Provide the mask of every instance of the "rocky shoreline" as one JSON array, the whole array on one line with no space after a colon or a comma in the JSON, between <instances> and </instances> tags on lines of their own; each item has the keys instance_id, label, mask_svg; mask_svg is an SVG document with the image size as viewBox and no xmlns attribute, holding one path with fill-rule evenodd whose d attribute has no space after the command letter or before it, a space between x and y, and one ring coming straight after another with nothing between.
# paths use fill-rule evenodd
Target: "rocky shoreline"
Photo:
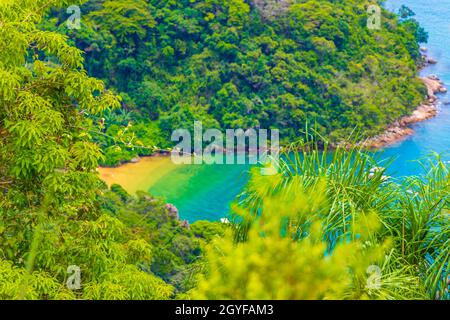
<instances>
[{"instance_id":1,"label":"rocky shoreline","mask_svg":"<svg viewBox=\"0 0 450 320\"><path fill-rule=\"evenodd\" d=\"M437 115L438 111L437 105L438 101L436 94L442 93L446 93L447 91L442 81L436 75L430 75L421 79L426 86L428 91L427 96L427 101L418 107L411 115L403 117L391 125L382 133L374 137L367 139L359 144L365 148L372 149L377 149L388 146L400 141L413 134L414 134L414 130L409 126L412 124L430 119Z\"/></svg>"},{"instance_id":2,"label":"rocky shoreline","mask_svg":"<svg viewBox=\"0 0 450 320\"><path fill-rule=\"evenodd\" d=\"M448 92L442 81L434 74L421 78L427 88L428 92L426 101L414 110L412 114L401 118L389 126L383 133L359 142L355 145L367 149L379 149L396 143L415 133L414 132L410 125L430 119L434 117L438 114L438 98L436 94ZM170 156L170 150L161 150L147 157ZM139 163L141 156L137 156L128 162L133 163ZM122 163L112 167L118 167L124 164ZM331 145L332 149L337 146Z\"/></svg>"},{"instance_id":3,"label":"rocky shoreline","mask_svg":"<svg viewBox=\"0 0 450 320\"><path fill-rule=\"evenodd\" d=\"M414 132L410 125L430 119L434 117L438 114L438 98L435 94L442 94L448 91L443 82L435 75L428 75L428 76L420 78L427 88L427 92L426 101L414 110L412 114L401 118L386 128L386 129L383 133L359 142L355 145L367 149L376 150L396 143L415 133ZM427 56L426 53L429 50L425 47L421 47L422 57L423 60L421 68L438 63L438 61L433 58ZM147 157L170 156L170 150L160 150ZM130 163L139 163L141 156L137 156L128 162ZM112 167L112 168L122 166L124 162ZM446 105L450 105L450 101L442 102ZM331 149L337 146L331 145Z\"/></svg>"}]
</instances>

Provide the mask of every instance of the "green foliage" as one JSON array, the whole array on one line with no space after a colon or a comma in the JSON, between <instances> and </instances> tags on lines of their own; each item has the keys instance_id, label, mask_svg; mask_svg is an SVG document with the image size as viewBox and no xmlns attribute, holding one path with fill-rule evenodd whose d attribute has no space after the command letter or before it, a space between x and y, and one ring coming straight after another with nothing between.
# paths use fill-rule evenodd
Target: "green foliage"
<instances>
[{"instance_id":1,"label":"green foliage","mask_svg":"<svg viewBox=\"0 0 450 320\"><path fill-rule=\"evenodd\" d=\"M20 297L24 299L74 299L75 295L63 285L47 274L43 272L34 272L30 276L24 269L13 266L12 262L3 260L0 260L0 299L5 300Z\"/></svg>"},{"instance_id":2,"label":"green foliage","mask_svg":"<svg viewBox=\"0 0 450 320\"><path fill-rule=\"evenodd\" d=\"M168 146L168 142L163 139L161 131L156 124L142 118L137 119L131 115L129 119L125 118L121 110L118 115L112 115L116 113L109 112L106 114L107 118L103 117L98 122L100 125L100 129L92 133L93 141L97 143L102 149L104 157L100 160L100 165L107 166L116 166L120 164L131 160L139 156L146 156L151 155Z\"/></svg>"},{"instance_id":3,"label":"green foliage","mask_svg":"<svg viewBox=\"0 0 450 320\"><path fill-rule=\"evenodd\" d=\"M191 229L194 235L199 238L202 238L208 241L208 242L214 239L214 238L221 237L225 234L225 230L226 230L225 224L217 222L213 222L201 220L197 221L191 225Z\"/></svg>"},{"instance_id":4,"label":"green foliage","mask_svg":"<svg viewBox=\"0 0 450 320\"><path fill-rule=\"evenodd\" d=\"M112 165L165 148L172 129L192 126L193 120L202 120L204 127L282 127L286 139L301 135L307 119L315 119L318 134L329 134L333 143L355 128L370 135L418 104L424 95L423 85L415 78L418 41L426 39L409 11L403 7L400 20L384 11L382 31L368 31L361 18L369 1L343 1L307 0L277 10L277 20L242 0L170 1L87 1L82 30L64 30L62 8L85 1L11 0L0 2L0 227L0 299L167 299L178 297L236 299L360 299L447 298L450 269L448 168L439 160L427 165L428 175L399 181L385 176L385 169L370 171L378 161L360 150L339 148L332 153L320 152L315 144L295 145L304 153L286 153L280 163L278 175L262 176L257 167L246 190L233 209L236 219L230 226L202 221L189 225L180 221L176 210L144 192L131 196L117 184L108 189L98 179L96 170L99 163ZM81 268L81 288L72 290L67 287L69 265ZM107 80L108 85L121 93L123 110L117 111L121 99L89 74ZM377 265L382 273L372 287L370 269ZM86 55L86 64L80 50L68 43L68 38L66 32ZM43 17L50 17L40 26Z\"/></svg>"},{"instance_id":5,"label":"green foliage","mask_svg":"<svg viewBox=\"0 0 450 320\"><path fill-rule=\"evenodd\" d=\"M191 228L185 226L176 214L170 211L161 199L155 198L146 193L141 192L135 197L128 196L120 186L113 185L110 192L105 193L100 200L101 206L111 215L116 217L126 225L129 236L134 239L145 239L151 244L152 252L152 260L140 265L143 269L151 271L176 288L176 293L182 293L193 288L196 282L194 277L202 267L201 258L204 244L210 240L213 234L218 235L224 232L220 224L204 221L200 223L194 223Z\"/></svg>"},{"instance_id":6,"label":"green foliage","mask_svg":"<svg viewBox=\"0 0 450 320\"><path fill-rule=\"evenodd\" d=\"M372 169L378 165L376 157L357 149L345 150L340 148L330 153L318 151L317 144L303 143L294 145L292 150L302 149L305 153L291 153L288 149L279 163L279 174L272 176L263 176L257 167L243 196L233 209L235 216L235 231L212 243L209 247L207 257L207 271L200 279L198 287L190 293L192 298L236 299L449 299L448 286L450 258L449 247L448 182L450 177L448 169L438 158L423 165L429 173L424 177L415 177L397 181L390 177L385 176L386 168Z\"/></svg>"},{"instance_id":7,"label":"green foliage","mask_svg":"<svg viewBox=\"0 0 450 320\"><path fill-rule=\"evenodd\" d=\"M314 211L327 205L320 198L312 195L321 194L324 190L315 189L302 196L299 188L299 192L265 197L263 201L263 209L257 223L252 224L248 231L248 236L245 242L234 244L232 234L213 243L207 255L209 272L206 278L201 279L197 288L191 293L193 298L208 299L321 299L366 298L370 297L370 291L365 287L366 271L369 266L379 261L387 244L377 245L371 241L371 232L378 227L376 219L366 215L365 225L359 225L364 228L365 233L358 239L338 244L331 255L327 254L327 246L317 220L304 228L303 232L308 232L308 236L298 241L293 241L298 235L298 224L299 214L308 215L311 220L317 219ZM240 208L234 209L244 215L249 214ZM301 208L301 212L294 209Z\"/></svg>"},{"instance_id":8,"label":"green foliage","mask_svg":"<svg viewBox=\"0 0 450 320\"><path fill-rule=\"evenodd\" d=\"M422 28L416 19L412 18L415 14L411 9L404 5L403 4L399 10L399 17L401 18L401 22L402 24L410 34L414 35L416 39L416 42L421 43L426 43L428 40L428 34L423 27ZM417 53L417 50L415 49L414 53Z\"/></svg>"},{"instance_id":9,"label":"green foliage","mask_svg":"<svg viewBox=\"0 0 450 320\"><path fill-rule=\"evenodd\" d=\"M83 68L81 51L67 44L67 37L57 33L38 29L37 24L52 6L66 6L75 2L67 1L14 0L0 2L0 46L2 53L0 60L0 168L0 297L4 299L116 299L167 299L173 295L174 288L148 270L144 270L141 265L151 263L153 250L149 240L133 236L122 221L107 212L99 206L102 191L96 172L101 153L98 145L92 142L91 132L95 130L91 118L119 105L119 99L106 89L102 81L89 77ZM78 266L82 273L80 290L71 291L66 287L67 269L72 265ZM122 189L114 188L125 197Z\"/></svg>"},{"instance_id":10,"label":"green foliage","mask_svg":"<svg viewBox=\"0 0 450 320\"><path fill-rule=\"evenodd\" d=\"M424 86L416 77L416 63L420 58L417 42L426 40L422 30L409 14L401 14L401 21L394 15L382 9L382 27L379 31L367 28L367 6L373 2L366 0L332 1L324 0L290 1L276 1L268 7L257 1L221 1L217 0L195 1L118 0L102 2L91 0L84 7L83 25L80 31L67 30L63 23L67 17L57 11L53 14L59 19L47 21L46 27L70 35L77 47L85 51L87 68L91 75L101 78L128 99L126 103L134 112L155 122L162 132L152 131L153 143L162 143L155 137L164 137L164 141L169 141L172 129L191 128L193 120L204 121L204 128L278 128L285 143L302 136L306 122L315 123L318 132L323 136L328 135L333 142L346 138L355 128L363 137L376 134L421 103L426 93ZM108 148L106 152L107 165L117 164L121 156L128 161L132 154ZM144 149L137 149L137 154L144 153ZM146 147L154 147L145 142Z\"/></svg>"},{"instance_id":11,"label":"green foliage","mask_svg":"<svg viewBox=\"0 0 450 320\"><path fill-rule=\"evenodd\" d=\"M130 196L124 188L117 184L113 184L111 187L111 191L118 195L123 202L126 202L129 198Z\"/></svg>"},{"instance_id":12,"label":"green foliage","mask_svg":"<svg viewBox=\"0 0 450 320\"><path fill-rule=\"evenodd\" d=\"M394 234L397 241L398 253L400 258L415 266L421 276L430 298L437 298L450 299L449 291L450 287L450 227L449 204L449 183L450 175L448 167L443 163L439 156L436 156L437 161L426 160L422 164L427 173L422 177L413 177L407 178L399 189L396 207L383 213L382 218L388 232Z\"/></svg>"}]
</instances>

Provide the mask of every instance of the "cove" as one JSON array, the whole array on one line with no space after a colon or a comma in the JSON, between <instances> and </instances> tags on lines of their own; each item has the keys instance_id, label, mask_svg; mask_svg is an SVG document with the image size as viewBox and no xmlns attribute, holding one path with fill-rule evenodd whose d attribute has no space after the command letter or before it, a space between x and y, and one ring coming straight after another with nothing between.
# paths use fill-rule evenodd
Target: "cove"
<instances>
[{"instance_id":1,"label":"cove","mask_svg":"<svg viewBox=\"0 0 450 320\"><path fill-rule=\"evenodd\" d=\"M121 184L129 193L134 193L139 190L149 191L152 195L164 197L168 202L173 204L178 208L181 218L193 222L197 220L208 220L217 221L221 218L226 216L230 205L248 181L248 174L251 165L175 165L169 156L143 157L139 163L129 163L117 168L100 168L99 172L102 179L110 185L114 183Z\"/></svg>"},{"instance_id":2,"label":"cove","mask_svg":"<svg viewBox=\"0 0 450 320\"><path fill-rule=\"evenodd\" d=\"M131 193L141 190L148 191L154 195L163 197L179 209L181 218L192 222L198 220L206 220L217 221L221 218L227 216L229 206L245 185L248 180L249 165L174 165L169 157L150 157L141 159L140 163L132 164L127 164L118 168L99 168L101 178L109 184L118 183ZM450 100L448 95L440 95L440 112L435 118L412 126L415 134L396 144L380 150L380 160L394 159L389 168L389 175L398 178L411 175L419 175L424 172L418 161L434 152L442 154L443 160L450 161L450 157L446 154L450 145L450 106L445 106L443 102ZM434 0L389 0L384 4L389 10L396 11L404 3L416 13L415 17L429 34L428 55L438 60L438 64L423 69L420 75L436 74L448 87L450 83L450 1Z\"/></svg>"}]
</instances>

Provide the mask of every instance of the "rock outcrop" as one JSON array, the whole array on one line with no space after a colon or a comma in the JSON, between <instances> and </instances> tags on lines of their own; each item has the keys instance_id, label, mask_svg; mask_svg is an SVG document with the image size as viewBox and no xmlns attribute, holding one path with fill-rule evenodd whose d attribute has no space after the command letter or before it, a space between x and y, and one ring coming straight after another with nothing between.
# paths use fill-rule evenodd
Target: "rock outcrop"
<instances>
[{"instance_id":1,"label":"rock outcrop","mask_svg":"<svg viewBox=\"0 0 450 320\"><path fill-rule=\"evenodd\" d=\"M414 130L409 127L409 125L429 119L433 117L438 113L437 104L438 99L436 95L438 93L445 93L447 90L440 79L436 75L432 75L422 78L428 90L427 97L427 102L419 106L411 115L403 117L387 128L383 133L360 143L364 148L377 149L397 142L414 133Z\"/></svg>"},{"instance_id":2,"label":"rock outcrop","mask_svg":"<svg viewBox=\"0 0 450 320\"><path fill-rule=\"evenodd\" d=\"M437 60L433 59L435 58L427 57L426 59L426 63L431 64L437 64Z\"/></svg>"},{"instance_id":3,"label":"rock outcrop","mask_svg":"<svg viewBox=\"0 0 450 320\"><path fill-rule=\"evenodd\" d=\"M179 220L179 211L176 207L175 205L169 203L167 204L166 205L166 209L167 209L170 216L178 220Z\"/></svg>"},{"instance_id":4,"label":"rock outcrop","mask_svg":"<svg viewBox=\"0 0 450 320\"><path fill-rule=\"evenodd\" d=\"M141 160L140 159L139 157L134 157L136 158L133 158L129 161L132 163L137 163Z\"/></svg>"}]
</instances>

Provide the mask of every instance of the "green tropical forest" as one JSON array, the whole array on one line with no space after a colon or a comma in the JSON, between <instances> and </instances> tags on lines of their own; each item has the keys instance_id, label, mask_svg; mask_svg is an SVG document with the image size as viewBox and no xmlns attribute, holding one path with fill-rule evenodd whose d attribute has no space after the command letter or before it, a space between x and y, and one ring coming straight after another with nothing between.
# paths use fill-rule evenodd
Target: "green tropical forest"
<instances>
[{"instance_id":1,"label":"green tropical forest","mask_svg":"<svg viewBox=\"0 0 450 320\"><path fill-rule=\"evenodd\" d=\"M406 5L396 13L383 8L384 1L359 0L0 0L0 300L433 300L450 300L450 171L445 157L437 153L420 161L424 174L392 179L388 163L380 167L379 154L355 142L375 137L427 101L428 88L418 75L426 64L421 46L430 36ZM170 135L179 128L193 131L195 120L210 129L279 129L281 148L275 174L265 175L260 164L249 168L249 179L231 205L226 219L189 219L164 197L145 190L134 192L117 183L106 183L98 173L98 167L114 168L147 156L162 157L176 146ZM368 28L372 7L379 8L379 28Z\"/></svg>"}]
</instances>

